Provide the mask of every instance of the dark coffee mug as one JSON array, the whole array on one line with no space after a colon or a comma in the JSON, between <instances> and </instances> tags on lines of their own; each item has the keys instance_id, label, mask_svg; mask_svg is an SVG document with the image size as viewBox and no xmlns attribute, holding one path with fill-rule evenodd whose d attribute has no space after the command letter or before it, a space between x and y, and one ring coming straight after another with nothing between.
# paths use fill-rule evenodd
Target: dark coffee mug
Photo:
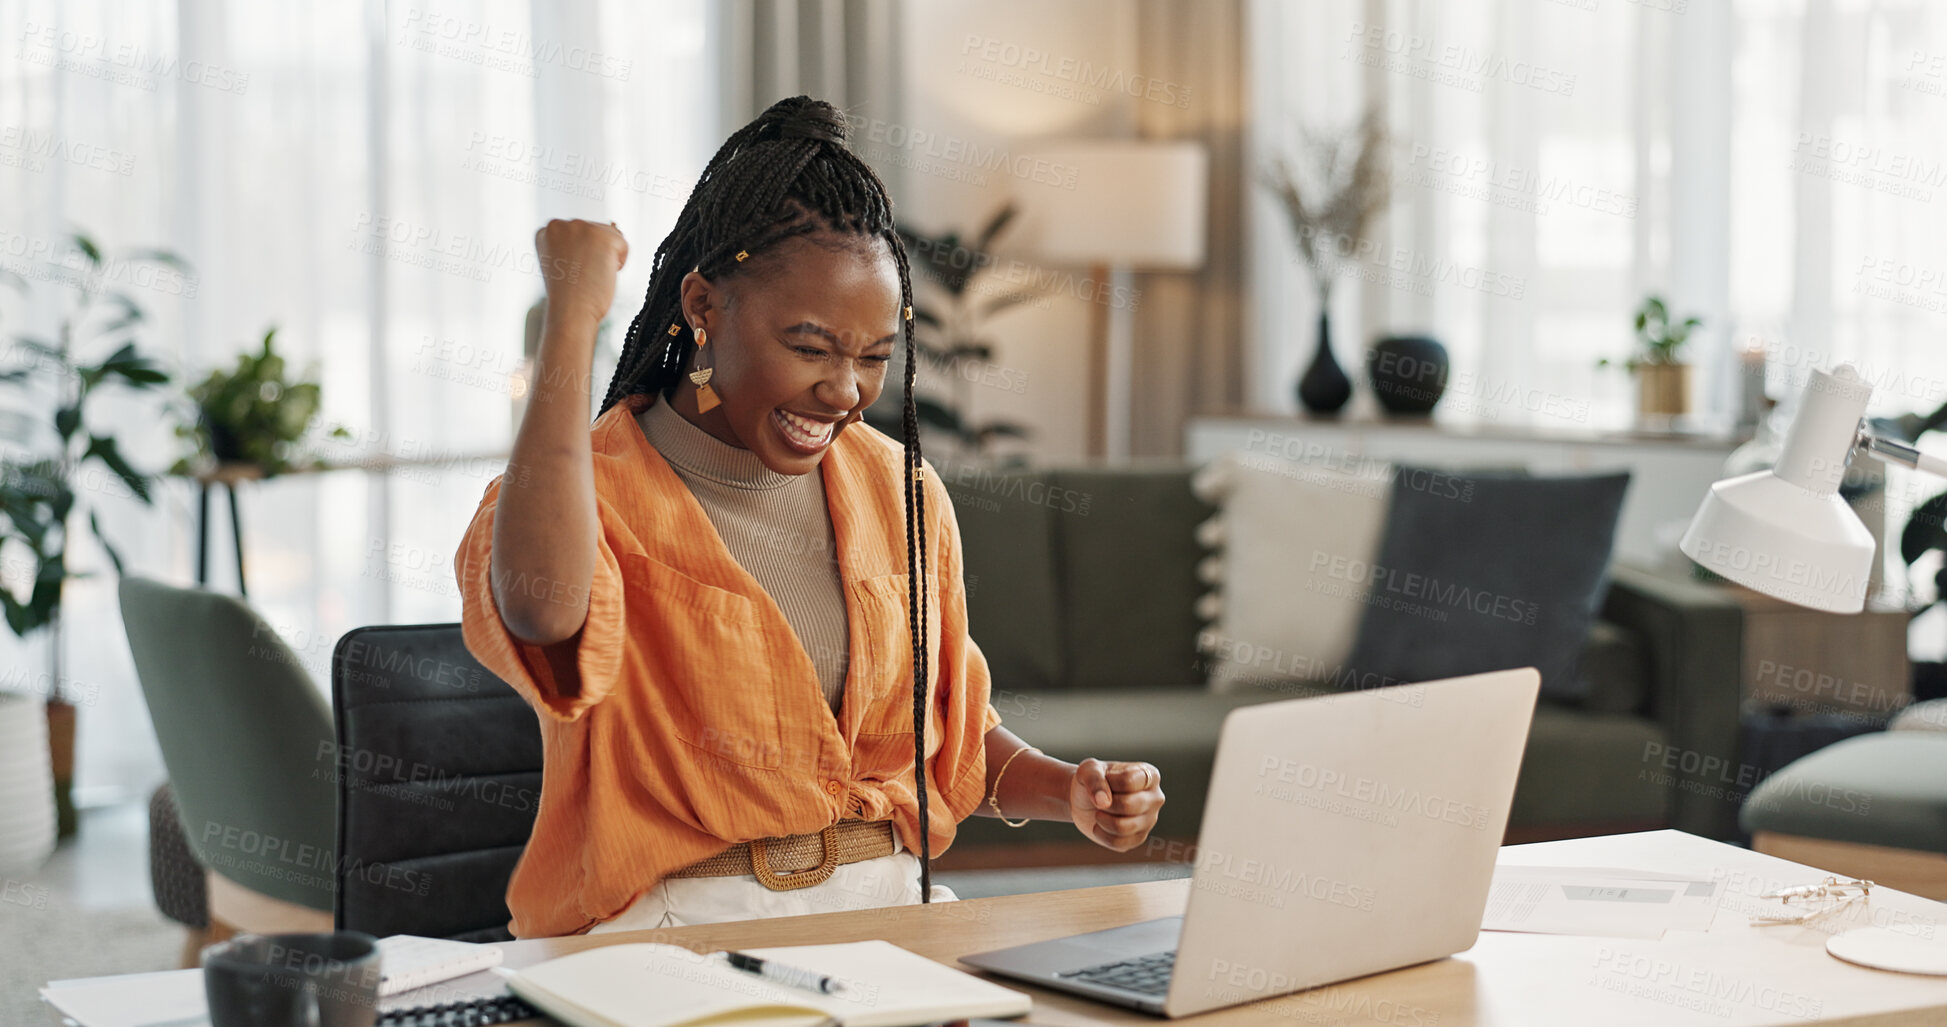
<instances>
[{"instance_id":1,"label":"dark coffee mug","mask_svg":"<svg viewBox=\"0 0 1947 1027\"><path fill-rule=\"evenodd\" d=\"M202 965L211 1027L372 1027L377 1017L381 959L376 937L359 932L339 931L330 933L246 934L202 949Z\"/></svg>"}]
</instances>

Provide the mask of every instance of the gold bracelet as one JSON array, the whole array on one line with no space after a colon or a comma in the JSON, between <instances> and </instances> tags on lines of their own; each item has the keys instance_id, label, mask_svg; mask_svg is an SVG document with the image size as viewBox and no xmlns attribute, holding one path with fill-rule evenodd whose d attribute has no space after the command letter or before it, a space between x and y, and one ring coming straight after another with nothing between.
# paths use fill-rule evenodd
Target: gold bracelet
<instances>
[{"instance_id":1,"label":"gold bracelet","mask_svg":"<svg viewBox=\"0 0 1947 1027\"><path fill-rule=\"evenodd\" d=\"M1023 752L1032 751L1040 754L1040 749L1024 744L1008 757L995 777L993 788L988 799L988 803L1002 823L1010 827L1019 827L1029 823L1032 818L1023 818L1018 821L1008 821L998 804L998 791L1001 779L1015 758Z\"/></svg>"}]
</instances>

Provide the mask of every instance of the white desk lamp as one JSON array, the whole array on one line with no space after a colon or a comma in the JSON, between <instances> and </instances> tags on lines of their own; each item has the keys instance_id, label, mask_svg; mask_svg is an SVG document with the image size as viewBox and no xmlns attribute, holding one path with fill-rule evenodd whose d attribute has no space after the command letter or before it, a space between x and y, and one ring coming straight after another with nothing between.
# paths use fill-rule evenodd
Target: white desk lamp
<instances>
[{"instance_id":1,"label":"white desk lamp","mask_svg":"<svg viewBox=\"0 0 1947 1027\"><path fill-rule=\"evenodd\" d=\"M1874 538L1837 492L1854 452L1867 452L1883 460L1947 478L1947 460L1926 455L1905 442L1874 435L1865 427L1864 414L1872 389L1849 364L1828 372L1813 370L1775 468L1715 482L1680 542L1681 551L1702 566L1738 584L1802 606L1835 613L1856 613L1863 610L1875 548Z\"/></svg>"},{"instance_id":2,"label":"white desk lamp","mask_svg":"<svg viewBox=\"0 0 1947 1027\"><path fill-rule=\"evenodd\" d=\"M1715 482L1680 542L1681 551L1705 567L1737 583L1801 606L1836 613L1858 613L1863 609L1875 547L1873 536L1837 493L1845 471L1855 452L1866 452L1887 461L1947 478L1947 460L1926 455L1905 442L1873 435L1862 418L1872 389L1849 364L1828 372L1813 370L1775 468ZM1833 935L1825 945L1832 956L1869 967L1918 974L1947 975L1947 946L1874 926Z\"/></svg>"}]
</instances>

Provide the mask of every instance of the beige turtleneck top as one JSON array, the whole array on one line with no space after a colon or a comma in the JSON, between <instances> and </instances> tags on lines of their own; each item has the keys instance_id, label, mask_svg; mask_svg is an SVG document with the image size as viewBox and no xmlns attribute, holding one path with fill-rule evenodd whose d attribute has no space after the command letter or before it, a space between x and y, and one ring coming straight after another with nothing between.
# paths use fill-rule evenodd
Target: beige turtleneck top
<instances>
[{"instance_id":1,"label":"beige turtleneck top","mask_svg":"<svg viewBox=\"0 0 1947 1027\"><path fill-rule=\"evenodd\" d=\"M848 621L822 473L787 475L769 470L754 453L725 443L690 422L661 397L636 415L645 437L692 492L734 558L746 569L774 600L811 659L827 701L836 714L840 709L849 653Z\"/></svg>"}]
</instances>

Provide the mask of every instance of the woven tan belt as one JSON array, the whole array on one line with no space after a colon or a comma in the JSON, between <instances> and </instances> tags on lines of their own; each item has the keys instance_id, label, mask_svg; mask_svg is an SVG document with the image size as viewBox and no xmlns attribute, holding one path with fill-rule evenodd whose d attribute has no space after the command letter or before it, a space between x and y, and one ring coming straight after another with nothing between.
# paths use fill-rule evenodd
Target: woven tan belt
<instances>
[{"instance_id":1,"label":"woven tan belt","mask_svg":"<svg viewBox=\"0 0 1947 1027\"><path fill-rule=\"evenodd\" d=\"M737 844L720 853L670 873L669 877L681 878L753 875L762 886L774 891L791 890L819 884L832 876L837 866L890 855L897 851L897 844L890 820L864 821L847 818L819 832L756 840Z\"/></svg>"}]
</instances>

